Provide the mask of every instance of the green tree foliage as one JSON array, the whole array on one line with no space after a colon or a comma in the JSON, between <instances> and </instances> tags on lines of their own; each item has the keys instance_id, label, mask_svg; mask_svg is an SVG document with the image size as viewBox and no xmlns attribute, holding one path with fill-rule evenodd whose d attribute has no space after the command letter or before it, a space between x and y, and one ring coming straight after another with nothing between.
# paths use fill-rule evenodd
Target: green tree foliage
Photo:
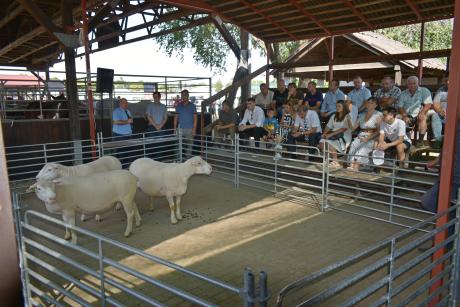
<instances>
[{"instance_id":1,"label":"green tree foliage","mask_svg":"<svg viewBox=\"0 0 460 307\"><path fill-rule=\"evenodd\" d=\"M428 50L447 49L451 48L451 41L453 22L452 20L444 20L425 23L424 50ZM414 49L419 50L421 25L418 24L404 26L377 30L377 32L385 35L405 45Z\"/></svg>"},{"instance_id":2,"label":"green tree foliage","mask_svg":"<svg viewBox=\"0 0 460 307\"><path fill-rule=\"evenodd\" d=\"M218 79L214 84L214 88L215 92L218 92L222 90L224 85L223 84L221 80L222 79Z\"/></svg>"},{"instance_id":3,"label":"green tree foliage","mask_svg":"<svg viewBox=\"0 0 460 307\"><path fill-rule=\"evenodd\" d=\"M226 71L227 59L228 54L232 52L218 30L212 23L161 36L155 38L156 42L160 45L160 49L164 50L169 56L175 56L182 60L187 56L192 56L197 64L200 64L211 69L214 73L219 73ZM165 30L181 26L188 23L181 20L176 20L159 26L159 30ZM231 24L226 24L227 27L237 41L239 41L239 29ZM188 48L194 50L193 54L185 54L184 50Z\"/></svg>"}]
</instances>

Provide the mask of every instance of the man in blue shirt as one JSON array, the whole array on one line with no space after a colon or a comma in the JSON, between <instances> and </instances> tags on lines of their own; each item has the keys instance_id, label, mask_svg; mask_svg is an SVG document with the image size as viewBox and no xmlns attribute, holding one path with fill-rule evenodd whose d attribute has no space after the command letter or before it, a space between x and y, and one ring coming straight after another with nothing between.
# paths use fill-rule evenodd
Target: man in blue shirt
<instances>
[{"instance_id":1,"label":"man in blue shirt","mask_svg":"<svg viewBox=\"0 0 460 307\"><path fill-rule=\"evenodd\" d=\"M167 113L167 109L165 105L160 102L161 94L157 91L153 93L153 103L149 103L146 110L146 115L149 123L147 128L149 132L158 132L151 135L156 136L163 134L159 131L161 131L166 123L168 117Z\"/></svg>"},{"instance_id":2,"label":"man in blue shirt","mask_svg":"<svg viewBox=\"0 0 460 307\"><path fill-rule=\"evenodd\" d=\"M123 141L131 138L133 121L132 115L128 109L128 102L125 98L121 98L119 102L119 107L114 110L112 116L113 123L112 134L114 138L113 141ZM126 145L124 141L117 144L116 149L115 149L117 158L119 159L122 164L123 168L127 168L133 159L128 152L133 149L128 142Z\"/></svg>"},{"instance_id":3,"label":"man in blue shirt","mask_svg":"<svg viewBox=\"0 0 460 307\"><path fill-rule=\"evenodd\" d=\"M175 131L178 127L181 131L184 142L183 141L186 156L190 157L192 153L192 149L193 139L196 133L197 123L197 113L196 106L189 101L189 94L188 90L183 90L181 93L181 102L176 107L176 113L174 119L174 127Z\"/></svg>"},{"instance_id":4,"label":"man in blue shirt","mask_svg":"<svg viewBox=\"0 0 460 307\"><path fill-rule=\"evenodd\" d=\"M321 119L327 121L330 116L334 113L336 112L336 102L339 100L345 100L345 96L343 92L339 89L339 82L336 80L332 80L329 87L329 90L325 95L323 102L321 106Z\"/></svg>"},{"instance_id":5,"label":"man in blue shirt","mask_svg":"<svg viewBox=\"0 0 460 307\"><path fill-rule=\"evenodd\" d=\"M370 90L363 86L363 81L361 77L359 76L355 76L353 80L354 85L354 89L349 92L348 95L348 99L351 100L353 105L355 106L359 113L363 112L366 108L366 104L365 102L371 97L371 93Z\"/></svg>"},{"instance_id":6,"label":"man in blue shirt","mask_svg":"<svg viewBox=\"0 0 460 307\"><path fill-rule=\"evenodd\" d=\"M316 84L314 81L310 81L307 86L308 91L307 92L303 100L307 105L308 109L311 110L315 111L319 113L321 105L323 101L323 94L316 89Z\"/></svg>"},{"instance_id":7,"label":"man in blue shirt","mask_svg":"<svg viewBox=\"0 0 460 307\"><path fill-rule=\"evenodd\" d=\"M112 115L113 123L113 129L112 127L113 136L117 138L117 140L125 139L129 139L133 131L132 130L133 118L128 108L128 101L124 98L122 98L119 103L119 107L114 110Z\"/></svg>"}]
</instances>

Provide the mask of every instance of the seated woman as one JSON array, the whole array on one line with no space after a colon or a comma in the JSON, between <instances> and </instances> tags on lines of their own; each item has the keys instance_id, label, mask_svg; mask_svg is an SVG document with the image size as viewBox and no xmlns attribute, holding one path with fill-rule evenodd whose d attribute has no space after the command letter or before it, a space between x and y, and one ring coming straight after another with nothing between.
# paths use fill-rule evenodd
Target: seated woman
<instances>
[{"instance_id":1,"label":"seated woman","mask_svg":"<svg viewBox=\"0 0 460 307\"><path fill-rule=\"evenodd\" d=\"M292 105L286 103L286 104L283 105L283 112L280 124L281 129L280 130L280 134L282 138L283 142L287 142L289 136L291 132L295 117L295 113L293 109Z\"/></svg>"},{"instance_id":2,"label":"seated woman","mask_svg":"<svg viewBox=\"0 0 460 307\"><path fill-rule=\"evenodd\" d=\"M320 148L323 152L325 149L325 143L328 142L328 150L333 160L330 164L330 166L335 167L341 167L340 163L337 161L338 153L346 153L347 148L351 141L351 129L353 128L350 115L349 110L345 105L345 101L339 99L336 103L336 112L330 118L324 130L320 144Z\"/></svg>"},{"instance_id":3,"label":"seated woman","mask_svg":"<svg viewBox=\"0 0 460 307\"><path fill-rule=\"evenodd\" d=\"M396 118L397 112L395 108L389 108L383 111L383 121L380 127L380 133L378 141L375 141L374 148L385 151L390 150L396 148L397 153L397 157L399 161L405 161L406 151L410 149L411 143L409 139L406 134L406 125L404 121L400 119Z\"/></svg>"},{"instance_id":4,"label":"seated woman","mask_svg":"<svg viewBox=\"0 0 460 307\"><path fill-rule=\"evenodd\" d=\"M374 145L374 139L378 136L380 125L382 118L382 113L376 110L377 104L377 98L372 97L367 100L366 107L367 111L359 115L358 121L353 128L356 130L359 126L360 131L356 138L355 137L350 146L349 155L350 166L349 169L353 170L357 170L360 164L368 164L369 160L368 155L372 152Z\"/></svg>"}]
</instances>

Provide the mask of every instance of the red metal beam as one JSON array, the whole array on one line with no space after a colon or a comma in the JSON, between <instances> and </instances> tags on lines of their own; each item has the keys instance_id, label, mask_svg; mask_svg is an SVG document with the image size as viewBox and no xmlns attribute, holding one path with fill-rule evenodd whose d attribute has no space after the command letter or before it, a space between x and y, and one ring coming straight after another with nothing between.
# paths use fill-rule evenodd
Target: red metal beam
<instances>
[{"instance_id":1,"label":"red metal beam","mask_svg":"<svg viewBox=\"0 0 460 307\"><path fill-rule=\"evenodd\" d=\"M420 21L421 19L422 21L423 17L419 9L415 3L414 4L412 0L405 0L405 2L409 5L411 9Z\"/></svg>"},{"instance_id":2,"label":"red metal beam","mask_svg":"<svg viewBox=\"0 0 460 307\"><path fill-rule=\"evenodd\" d=\"M161 2L169 4L176 6L192 9L197 10L208 12L212 12L217 13L217 10L210 5L202 1L184 0L163 0L159 2Z\"/></svg>"},{"instance_id":3,"label":"red metal beam","mask_svg":"<svg viewBox=\"0 0 460 307\"><path fill-rule=\"evenodd\" d=\"M252 4L245 0L240 0L240 2L244 4L247 8L251 9L251 10L264 18L264 19L284 32L286 35L295 40L297 40L299 39L295 36L285 28L278 23L269 16L260 10L258 9Z\"/></svg>"},{"instance_id":4,"label":"red metal beam","mask_svg":"<svg viewBox=\"0 0 460 307\"><path fill-rule=\"evenodd\" d=\"M310 19L316 24L329 36L331 35L331 33L323 23L321 22L315 17L307 11L306 11L304 7L303 7L295 0L289 0L290 3L294 6L304 15Z\"/></svg>"},{"instance_id":5,"label":"red metal beam","mask_svg":"<svg viewBox=\"0 0 460 307\"><path fill-rule=\"evenodd\" d=\"M353 4L352 0L343 0L342 2L353 11L353 13L357 16L371 29L375 28L374 27L367 19Z\"/></svg>"},{"instance_id":6,"label":"red metal beam","mask_svg":"<svg viewBox=\"0 0 460 307\"><path fill-rule=\"evenodd\" d=\"M452 40L452 51L450 60L449 89L447 112L448 115L446 121L442 154L442 160L438 201L438 213L448 209L450 205L452 191L451 188L454 163L455 163L456 150L460 150L460 148L456 148L456 136L458 121L460 118L460 70L457 68L460 67L460 1L456 0ZM437 245L446 239L447 235L445 231L438 233L435 237L434 244ZM436 221L436 227L441 227L447 223L449 215L445 215ZM432 258L433 262L442 257L445 252L444 248L437 250ZM441 273L443 269L443 263L433 269L431 273L432 278ZM430 288L430 293L432 293L442 285L441 279ZM439 297L435 297L429 305L434 307L439 301ZM459 285L452 285L455 287Z\"/></svg>"},{"instance_id":7,"label":"red metal beam","mask_svg":"<svg viewBox=\"0 0 460 307\"><path fill-rule=\"evenodd\" d=\"M424 38L425 28L425 24L423 21L421 24L420 40L420 44L419 51L422 52L423 52L424 46ZM418 60L418 73L419 83L421 84L422 79L423 75L423 60L424 59L420 58Z\"/></svg>"}]
</instances>

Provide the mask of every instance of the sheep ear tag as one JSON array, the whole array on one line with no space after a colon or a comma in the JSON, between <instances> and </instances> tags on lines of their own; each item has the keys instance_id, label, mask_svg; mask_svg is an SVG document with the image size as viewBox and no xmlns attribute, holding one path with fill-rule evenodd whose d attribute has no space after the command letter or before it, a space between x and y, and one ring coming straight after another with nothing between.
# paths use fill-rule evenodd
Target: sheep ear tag
<instances>
[{"instance_id":1,"label":"sheep ear tag","mask_svg":"<svg viewBox=\"0 0 460 307\"><path fill-rule=\"evenodd\" d=\"M28 187L26 191L27 192L32 192L36 190L37 184L38 183L34 183L34 184Z\"/></svg>"}]
</instances>

